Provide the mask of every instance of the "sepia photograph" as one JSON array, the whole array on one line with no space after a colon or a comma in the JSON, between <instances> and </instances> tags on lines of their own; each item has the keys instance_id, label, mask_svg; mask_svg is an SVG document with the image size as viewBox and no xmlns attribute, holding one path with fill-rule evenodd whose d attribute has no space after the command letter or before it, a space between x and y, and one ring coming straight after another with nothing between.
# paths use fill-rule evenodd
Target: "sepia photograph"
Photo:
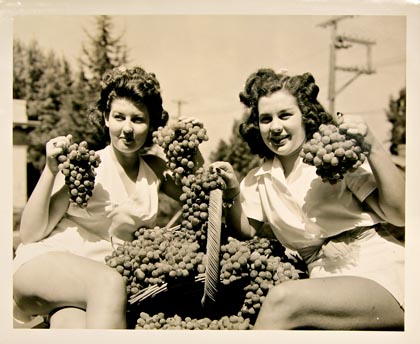
<instances>
[{"instance_id":1,"label":"sepia photograph","mask_svg":"<svg viewBox=\"0 0 420 344\"><path fill-rule=\"evenodd\" d=\"M362 1L359 6L326 2L271 2L220 5L182 1L175 10L167 0L155 6L142 2L116 5L109 1L67 5L45 1L0 1L1 61L1 140L5 147L4 188L2 192L2 264L3 277L1 325L5 343L47 343L103 340L234 342L277 341L372 341L414 343L419 337L418 269L419 217L415 202L418 190L415 129L418 124L419 45L415 37L420 28L418 3L399 1Z\"/></svg>"}]
</instances>

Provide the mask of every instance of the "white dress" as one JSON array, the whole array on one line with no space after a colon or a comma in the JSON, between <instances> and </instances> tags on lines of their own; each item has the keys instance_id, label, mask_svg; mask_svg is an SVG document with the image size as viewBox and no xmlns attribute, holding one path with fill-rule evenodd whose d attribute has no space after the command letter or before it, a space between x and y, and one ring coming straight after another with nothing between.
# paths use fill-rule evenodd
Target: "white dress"
<instances>
[{"instance_id":1,"label":"white dress","mask_svg":"<svg viewBox=\"0 0 420 344\"><path fill-rule=\"evenodd\" d=\"M241 183L241 200L244 211L248 217L263 222L268 222L278 240L285 246L300 253L307 263L310 278L344 275L369 278L384 286L397 300L403 307L404 301L404 246L381 227L382 220L362 203L377 186L368 165L363 166L356 171L345 176L344 180L334 185L324 182L316 175L314 167L303 163L300 159L291 174L285 178L281 163L278 158L265 161L262 166L252 169Z\"/></svg>"},{"instance_id":2,"label":"white dress","mask_svg":"<svg viewBox=\"0 0 420 344\"><path fill-rule=\"evenodd\" d=\"M96 171L95 188L86 208L81 208L71 202L67 211L50 235L42 240L34 243L18 245L14 262L14 272L23 264L38 255L53 251L64 251L105 263L105 256L111 254L113 250L108 231L113 220L107 216L114 207L119 211L124 212L124 216L129 215L131 226L135 229L143 227L154 228L158 210L158 198L159 178L141 157L139 171L136 183L135 192L129 196L119 175L114 154L111 147L108 146L98 152L102 161ZM61 187L65 181L59 174L54 189Z\"/></svg>"}]
</instances>

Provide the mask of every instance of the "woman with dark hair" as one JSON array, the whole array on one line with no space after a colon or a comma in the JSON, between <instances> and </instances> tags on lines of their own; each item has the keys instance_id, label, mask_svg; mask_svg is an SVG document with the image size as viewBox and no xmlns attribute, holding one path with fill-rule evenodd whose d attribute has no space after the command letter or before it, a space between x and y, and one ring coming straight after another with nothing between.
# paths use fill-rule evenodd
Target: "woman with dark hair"
<instances>
[{"instance_id":1,"label":"woman with dark hair","mask_svg":"<svg viewBox=\"0 0 420 344\"><path fill-rule=\"evenodd\" d=\"M281 283L270 289L262 306L255 324L255 329L312 329L359 330L402 329L404 322L404 289L403 285L404 251L403 245L387 232L382 224L387 223L402 227L404 223L404 178L392 162L389 155L376 139L363 121L351 121L344 115L344 122L372 148L365 163L353 172L345 174L343 179L334 184L324 182L316 172L316 167L304 163L300 155L303 146L321 124L338 124L336 118L326 112L317 100L318 88L312 75L308 73L302 75L290 76L267 69L261 69L248 78L244 91L240 93L240 100L247 107L249 116L240 127L240 133L253 152L264 158L262 165L251 170L243 180L239 183L230 164L223 162L212 163L212 168L217 168L227 183L227 188L224 192L225 203L231 203L226 209L227 226L246 239L255 235L264 223L268 223L277 239L285 246L299 253L308 265L309 278ZM241 201L234 202L239 195Z\"/></svg>"},{"instance_id":2,"label":"woman with dark hair","mask_svg":"<svg viewBox=\"0 0 420 344\"><path fill-rule=\"evenodd\" d=\"M157 215L159 190L178 200L181 193L180 187L176 186L167 169L166 162L158 156L143 154L144 148L150 145L153 131L167 123L168 113L163 109L159 83L155 76L138 67L128 69L116 68L106 73L102 80L99 100L90 110L90 119L104 129L110 144L97 152L101 160L97 173L93 193L84 209L69 201L68 188L62 174L58 172L57 156L63 153L63 149L71 144L69 137L55 137L46 144L47 163L42 175L23 212L20 227L22 244L18 247L14 261L14 301L23 312L30 315L50 315L50 328L126 328L126 287L121 275L105 264L105 257L113 252L112 241L132 240L134 231L141 227L154 228Z\"/></svg>"}]
</instances>

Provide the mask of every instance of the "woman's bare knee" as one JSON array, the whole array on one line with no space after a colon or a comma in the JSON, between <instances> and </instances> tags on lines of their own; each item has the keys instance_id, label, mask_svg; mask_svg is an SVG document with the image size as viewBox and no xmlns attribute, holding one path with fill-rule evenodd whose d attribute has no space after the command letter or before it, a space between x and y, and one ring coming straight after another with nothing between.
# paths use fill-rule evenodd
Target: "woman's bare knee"
<instances>
[{"instance_id":1,"label":"woman's bare knee","mask_svg":"<svg viewBox=\"0 0 420 344\"><path fill-rule=\"evenodd\" d=\"M274 286L270 289L265 299L260 311L254 327L256 329L272 329L277 328L286 329L290 329L298 326L296 314L300 307L299 299L296 299L295 286L294 280Z\"/></svg>"},{"instance_id":2,"label":"woman's bare knee","mask_svg":"<svg viewBox=\"0 0 420 344\"><path fill-rule=\"evenodd\" d=\"M49 319L51 329L79 329L86 328L86 312L82 309L71 307L62 308L57 310L50 315L50 321Z\"/></svg>"},{"instance_id":3,"label":"woman's bare knee","mask_svg":"<svg viewBox=\"0 0 420 344\"><path fill-rule=\"evenodd\" d=\"M124 280L120 274L116 271L104 265L103 269L94 276L92 276L92 289L95 291L101 290L105 293L113 294L118 293L125 291L126 286Z\"/></svg>"},{"instance_id":4,"label":"woman's bare knee","mask_svg":"<svg viewBox=\"0 0 420 344\"><path fill-rule=\"evenodd\" d=\"M98 273L91 277L89 283L88 302L100 302L104 304L112 304L119 308L125 305L127 300L126 287L125 281L119 273L113 269L112 269L107 266L103 266L98 272Z\"/></svg>"}]
</instances>

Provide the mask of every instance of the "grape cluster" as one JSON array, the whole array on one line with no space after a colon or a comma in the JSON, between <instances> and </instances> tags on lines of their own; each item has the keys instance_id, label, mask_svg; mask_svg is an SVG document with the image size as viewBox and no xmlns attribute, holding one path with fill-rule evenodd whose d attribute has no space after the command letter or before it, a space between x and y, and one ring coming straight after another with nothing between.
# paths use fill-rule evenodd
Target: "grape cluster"
<instances>
[{"instance_id":1,"label":"grape cluster","mask_svg":"<svg viewBox=\"0 0 420 344\"><path fill-rule=\"evenodd\" d=\"M153 142L162 148L167 158L169 167L174 173L175 180L179 185L183 177L194 173L198 167L195 161L195 159L200 143L209 140L206 131L201 124L194 124L190 122L178 121L170 125L163 127L159 127L153 134Z\"/></svg>"},{"instance_id":2,"label":"grape cluster","mask_svg":"<svg viewBox=\"0 0 420 344\"><path fill-rule=\"evenodd\" d=\"M248 276L249 272L249 261L251 254L251 250L249 246L244 242L229 237L227 244L221 245L220 250L220 277L222 285L229 285L239 279L243 277Z\"/></svg>"},{"instance_id":3,"label":"grape cluster","mask_svg":"<svg viewBox=\"0 0 420 344\"><path fill-rule=\"evenodd\" d=\"M363 142L363 137L360 135L353 135L347 124L342 124L338 126L333 124L321 124L318 130L314 133L312 138L303 145L300 155L305 163L312 165L316 167L316 173L321 177L324 182L328 182L334 184L343 178L344 174L356 170L366 159L369 153L369 148L367 144Z\"/></svg>"},{"instance_id":4,"label":"grape cluster","mask_svg":"<svg viewBox=\"0 0 420 344\"><path fill-rule=\"evenodd\" d=\"M219 319L211 319L207 317L198 319L187 317L182 318L181 316L177 315L169 317L165 317L165 314L161 312L153 315L151 315L145 312L141 312L136 325L135 329L166 329L189 330L248 330L252 328L249 320L237 315L223 316Z\"/></svg>"},{"instance_id":5,"label":"grape cluster","mask_svg":"<svg viewBox=\"0 0 420 344\"><path fill-rule=\"evenodd\" d=\"M300 278L299 274L295 267L289 262L283 262L279 256L268 256L261 255L256 251L254 251L250 258L251 263L249 273L252 281L243 289L246 291L245 298L242 308L239 314L254 321L255 320L267 294L270 288L278 284L292 279L294 280Z\"/></svg>"},{"instance_id":6,"label":"grape cluster","mask_svg":"<svg viewBox=\"0 0 420 344\"><path fill-rule=\"evenodd\" d=\"M65 182L69 188L70 201L83 208L87 206L87 203L92 194L95 183L96 172L95 169L100 165L100 158L97 152L88 149L88 145L86 141L83 141L79 143L73 143L68 146L63 148L63 153L57 156L58 167L65 177ZM71 139L71 135L67 137Z\"/></svg>"},{"instance_id":7,"label":"grape cluster","mask_svg":"<svg viewBox=\"0 0 420 344\"><path fill-rule=\"evenodd\" d=\"M225 188L225 183L221 177L216 172L212 173L200 167L195 174L191 174L182 178L182 190L183 192L180 197L180 201L182 202L182 213L183 219L181 223L182 227L188 230L192 230L196 233L196 237L201 246L206 239L207 222L209 215L209 209L210 193L212 190Z\"/></svg>"},{"instance_id":8,"label":"grape cluster","mask_svg":"<svg viewBox=\"0 0 420 344\"><path fill-rule=\"evenodd\" d=\"M170 125L164 127L160 127L154 132L153 137L154 143L159 145L163 150L166 156L169 169L172 171L174 179L177 184L182 186L182 192L180 199L182 206L182 215L183 219L181 223L183 229L188 230L193 230L200 245L204 245L206 238L209 202L210 198L210 193L212 190L225 188L225 183L217 172L212 173L202 167L197 165L195 161L200 143L208 140L206 131L201 124L194 124L190 122L178 121Z\"/></svg>"},{"instance_id":9,"label":"grape cluster","mask_svg":"<svg viewBox=\"0 0 420 344\"><path fill-rule=\"evenodd\" d=\"M224 285L229 285L242 278L249 278L249 283L244 287L245 297L242 307L238 315L246 319L254 321L268 292L271 287L287 280L300 278L298 271L286 258L284 254L284 248L277 241L264 238L255 237L247 241L241 241L229 237L227 244L221 246L221 283Z\"/></svg>"},{"instance_id":10,"label":"grape cluster","mask_svg":"<svg viewBox=\"0 0 420 344\"><path fill-rule=\"evenodd\" d=\"M158 285L180 279L192 278L198 274L204 272L205 268L203 262L204 253L199 251L199 246L196 241L194 233L187 231L173 231L158 227L150 229L141 228L134 233L135 239L131 242L126 242L116 247L110 256L105 257L105 261L107 265L117 270L123 277L126 283L128 296L136 295L140 290L152 285Z\"/></svg>"}]
</instances>

